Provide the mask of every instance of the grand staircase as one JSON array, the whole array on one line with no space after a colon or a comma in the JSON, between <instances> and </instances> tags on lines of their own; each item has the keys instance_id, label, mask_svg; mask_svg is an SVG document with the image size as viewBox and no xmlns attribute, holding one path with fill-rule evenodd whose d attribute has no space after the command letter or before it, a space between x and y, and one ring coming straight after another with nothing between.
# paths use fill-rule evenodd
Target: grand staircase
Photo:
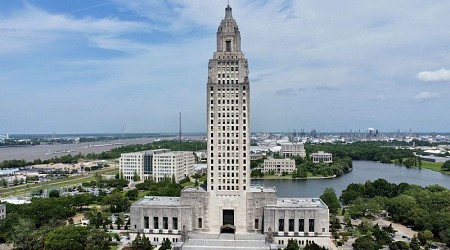
<instances>
[{"instance_id":1,"label":"grand staircase","mask_svg":"<svg viewBox=\"0 0 450 250\"><path fill-rule=\"evenodd\" d=\"M208 234L194 233L189 235L189 240L182 245L182 250L202 250L206 249L223 250L268 250L270 249L269 245L265 243L265 236L261 234L228 234L224 233L220 234Z\"/></svg>"}]
</instances>

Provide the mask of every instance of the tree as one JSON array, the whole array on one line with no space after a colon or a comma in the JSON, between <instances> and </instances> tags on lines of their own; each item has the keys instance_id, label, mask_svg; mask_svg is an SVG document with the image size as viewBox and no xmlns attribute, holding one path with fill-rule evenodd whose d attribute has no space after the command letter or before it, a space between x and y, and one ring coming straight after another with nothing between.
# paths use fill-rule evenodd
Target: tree
<instances>
[{"instance_id":1,"label":"tree","mask_svg":"<svg viewBox=\"0 0 450 250\"><path fill-rule=\"evenodd\" d=\"M51 198L56 198L60 197L60 193L59 190L55 189L53 190L51 190L48 195L50 199Z\"/></svg>"},{"instance_id":2,"label":"tree","mask_svg":"<svg viewBox=\"0 0 450 250\"><path fill-rule=\"evenodd\" d=\"M355 243L352 244L353 249L358 250L377 250L381 248L376 244L374 239L370 235L367 235L360 237L355 240Z\"/></svg>"},{"instance_id":3,"label":"tree","mask_svg":"<svg viewBox=\"0 0 450 250\"><path fill-rule=\"evenodd\" d=\"M418 240L416 235L414 235L413 239L411 241L409 246L411 250L420 250L420 245L419 240Z\"/></svg>"},{"instance_id":4,"label":"tree","mask_svg":"<svg viewBox=\"0 0 450 250\"><path fill-rule=\"evenodd\" d=\"M117 229L118 229L120 230L122 225L124 224L124 221L120 215L119 215L116 220Z\"/></svg>"},{"instance_id":5,"label":"tree","mask_svg":"<svg viewBox=\"0 0 450 250\"><path fill-rule=\"evenodd\" d=\"M287 248L286 246L285 250L298 250L300 249L297 241L298 240L290 239L288 241Z\"/></svg>"},{"instance_id":6,"label":"tree","mask_svg":"<svg viewBox=\"0 0 450 250\"><path fill-rule=\"evenodd\" d=\"M45 239L45 250L76 250L83 249L86 245L86 239L89 234L89 229L85 227L70 226L61 227L56 229L48 234L48 235Z\"/></svg>"},{"instance_id":7,"label":"tree","mask_svg":"<svg viewBox=\"0 0 450 250\"><path fill-rule=\"evenodd\" d=\"M135 170L133 177L133 181L136 182L140 181L140 177Z\"/></svg>"},{"instance_id":8,"label":"tree","mask_svg":"<svg viewBox=\"0 0 450 250\"><path fill-rule=\"evenodd\" d=\"M162 246L157 250L170 250L172 249L171 242L168 238L167 239L163 241Z\"/></svg>"},{"instance_id":9,"label":"tree","mask_svg":"<svg viewBox=\"0 0 450 250\"><path fill-rule=\"evenodd\" d=\"M425 231L420 231L417 236L419 241L420 241L421 245L424 245L429 242L428 241L432 240L434 236L432 232L429 230L423 230Z\"/></svg>"},{"instance_id":10,"label":"tree","mask_svg":"<svg viewBox=\"0 0 450 250\"><path fill-rule=\"evenodd\" d=\"M102 182L103 182L104 178L103 177L99 172L95 172L93 176L95 180L96 183L99 184Z\"/></svg>"},{"instance_id":11,"label":"tree","mask_svg":"<svg viewBox=\"0 0 450 250\"><path fill-rule=\"evenodd\" d=\"M139 233L138 233L135 239L134 241L133 239L131 246L133 250L152 250L153 248L153 247L150 242L148 238L144 235L141 237Z\"/></svg>"},{"instance_id":12,"label":"tree","mask_svg":"<svg viewBox=\"0 0 450 250\"><path fill-rule=\"evenodd\" d=\"M340 204L335 191L334 188L330 187L327 187L324 191L322 195L320 197L324 203L328 206L330 213L335 214L337 214L339 209L340 209Z\"/></svg>"},{"instance_id":13,"label":"tree","mask_svg":"<svg viewBox=\"0 0 450 250\"><path fill-rule=\"evenodd\" d=\"M328 248L322 247L321 247L314 242L308 242L304 248L304 250L325 250Z\"/></svg>"},{"instance_id":14,"label":"tree","mask_svg":"<svg viewBox=\"0 0 450 250\"><path fill-rule=\"evenodd\" d=\"M443 165L441 166L441 170L446 171L450 171L450 160L446 160L448 161L445 161Z\"/></svg>"},{"instance_id":15,"label":"tree","mask_svg":"<svg viewBox=\"0 0 450 250\"><path fill-rule=\"evenodd\" d=\"M137 189L130 189L132 190L128 190L125 195L127 197L131 200L136 200L138 198L139 192Z\"/></svg>"},{"instance_id":16,"label":"tree","mask_svg":"<svg viewBox=\"0 0 450 250\"><path fill-rule=\"evenodd\" d=\"M95 230L94 228L89 234L89 235L86 240L86 245L85 250L108 250L110 246L110 241L109 236L105 231L99 230Z\"/></svg>"},{"instance_id":17,"label":"tree","mask_svg":"<svg viewBox=\"0 0 450 250\"><path fill-rule=\"evenodd\" d=\"M403 241L394 241L389 245L389 249L392 250L408 250L410 249L407 243Z\"/></svg>"}]
</instances>

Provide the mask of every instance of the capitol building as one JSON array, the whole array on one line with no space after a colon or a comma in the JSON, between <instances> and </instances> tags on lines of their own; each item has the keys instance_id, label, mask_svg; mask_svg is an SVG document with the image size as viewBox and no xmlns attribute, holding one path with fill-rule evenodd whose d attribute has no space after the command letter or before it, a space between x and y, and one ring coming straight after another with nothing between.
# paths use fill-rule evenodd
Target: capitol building
<instances>
[{"instance_id":1,"label":"capitol building","mask_svg":"<svg viewBox=\"0 0 450 250\"><path fill-rule=\"evenodd\" d=\"M331 247L329 227L329 210L325 203L318 198L278 198L276 189L272 187L252 186L250 176L250 113L251 88L249 80L249 68L248 61L241 49L241 35L236 21L232 15L232 8L228 5L225 10L225 16L217 29L217 48L209 62L206 88L207 112L207 186L189 187L183 189L180 197L145 197L132 204L130 215L130 235L132 241L139 234L144 234L153 244L160 244L168 238L176 249L275 249L286 246L289 239L296 239L301 247L312 241L326 247Z\"/></svg>"}]
</instances>

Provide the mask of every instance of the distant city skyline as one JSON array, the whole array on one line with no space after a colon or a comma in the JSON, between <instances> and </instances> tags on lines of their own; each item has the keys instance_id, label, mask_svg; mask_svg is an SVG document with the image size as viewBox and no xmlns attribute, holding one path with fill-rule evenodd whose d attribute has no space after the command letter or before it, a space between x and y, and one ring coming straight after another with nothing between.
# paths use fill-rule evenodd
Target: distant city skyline
<instances>
[{"instance_id":1,"label":"distant city skyline","mask_svg":"<svg viewBox=\"0 0 450 250\"><path fill-rule=\"evenodd\" d=\"M50 133L122 133L123 127L126 133L177 133L181 111L183 132L206 132L206 104L207 62L215 48L215 36L218 20L222 19L227 0L220 1L88 0L70 1L30 0L26 1L6 0L0 2L0 65L0 134ZM366 131L369 127L385 132L405 131L422 132L450 132L450 47L450 34L445 27L449 21L450 4L445 1L389 1L363 2L354 0L342 2L326 1L291 1L285 0L263 1L240 0L230 2L242 33L242 49L251 63L249 67L252 86L251 131L323 131Z\"/></svg>"}]
</instances>

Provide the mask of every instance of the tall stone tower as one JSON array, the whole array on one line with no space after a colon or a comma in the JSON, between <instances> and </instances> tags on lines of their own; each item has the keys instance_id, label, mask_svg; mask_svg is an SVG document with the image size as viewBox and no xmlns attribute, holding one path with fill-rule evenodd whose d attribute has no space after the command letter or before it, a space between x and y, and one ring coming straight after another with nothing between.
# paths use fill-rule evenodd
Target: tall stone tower
<instances>
[{"instance_id":1,"label":"tall stone tower","mask_svg":"<svg viewBox=\"0 0 450 250\"><path fill-rule=\"evenodd\" d=\"M247 192L250 186L250 89L248 77L248 63L241 49L241 38L237 24L232 15L232 8L228 5L225 10L225 17L219 25L217 33L217 49L209 63L208 68L207 96L208 162L208 177L209 207L207 223L210 232L223 232L230 231L241 233L247 231Z\"/></svg>"}]
</instances>

